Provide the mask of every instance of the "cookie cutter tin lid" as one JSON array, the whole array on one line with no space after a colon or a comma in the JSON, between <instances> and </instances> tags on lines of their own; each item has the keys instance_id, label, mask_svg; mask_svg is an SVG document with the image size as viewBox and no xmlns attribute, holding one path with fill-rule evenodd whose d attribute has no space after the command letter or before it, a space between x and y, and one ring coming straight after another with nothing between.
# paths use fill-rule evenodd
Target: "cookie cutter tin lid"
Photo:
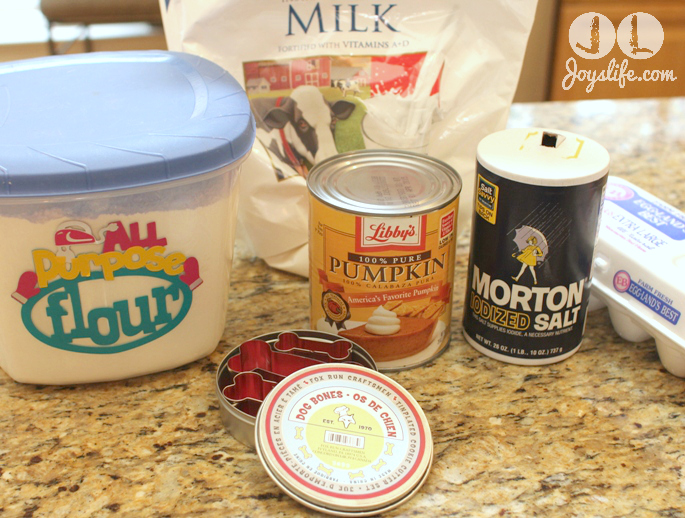
<instances>
[{"instance_id":1,"label":"cookie cutter tin lid","mask_svg":"<svg viewBox=\"0 0 685 518\"><path fill-rule=\"evenodd\" d=\"M588 138L566 131L537 128L512 128L490 134L481 140L477 148L477 158L479 163L492 172L511 180L534 185L563 187L586 184L602 178L608 173L610 158L608 151L598 143Z\"/></svg>"},{"instance_id":2,"label":"cookie cutter tin lid","mask_svg":"<svg viewBox=\"0 0 685 518\"><path fill-rule=\"evenodd\" d=\"M55 56L0 64L0 198L12 198L80 194L146 186L214 171L241 160L251 149L255 134L255 126L246 95L239 83L219 66L203 58L183 53L160 51L125 51Z\"/></svg>"},{"instance_id":3,"label":"cookie cutter tin lid","mask_svg":"<svg viewBox=\"0 0 685 518\"><path fill-rule=\"evenodd\" d=\"M387 376L359 366L336 364L326 364L306 368L286 378L265 399L256 418L255 439L259 456L272 479L294 498L310 508L338 516L368 516L397 507L417 492L425 480L432 464L433 444L429 426L421 407L407 391Z\"/></svg>"},{"instance_id":4,"label":"cookie cutter tin lid","mask_svg":"<svg viewBox=\"0 0 685 518\"><path fill-rule=\"evenodd\" d=\"M422 154L396 150L364 150L340 154L319 163L309 173L307 182L310 192L324 203L351 213L369 215L409 215L426 213L440 208L448 204L458 196L462 187L462 181L457 172L446 163Z\"/></svg>"}]
</instances>

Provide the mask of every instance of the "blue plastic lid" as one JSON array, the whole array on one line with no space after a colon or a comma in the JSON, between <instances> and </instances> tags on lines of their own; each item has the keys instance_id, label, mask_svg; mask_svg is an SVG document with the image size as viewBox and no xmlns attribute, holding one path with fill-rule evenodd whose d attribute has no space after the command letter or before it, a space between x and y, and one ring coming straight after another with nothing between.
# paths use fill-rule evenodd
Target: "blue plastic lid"
<instances>
[{"instance_id":1,"label":"blue plastic lid","mask_svg":"<svg viewBox=\"0 0 685 518\"><path fill-rule=\"evenodd\" d=\"M34 196L69 195L146 186L207 173L238 161L250 151L255 137L255 126L246 94L238 82L219 66L200 57L182 53L159 51L137 51L82 54L43 58L0 64L0 199Z\"/></svg>"}]
</instances>

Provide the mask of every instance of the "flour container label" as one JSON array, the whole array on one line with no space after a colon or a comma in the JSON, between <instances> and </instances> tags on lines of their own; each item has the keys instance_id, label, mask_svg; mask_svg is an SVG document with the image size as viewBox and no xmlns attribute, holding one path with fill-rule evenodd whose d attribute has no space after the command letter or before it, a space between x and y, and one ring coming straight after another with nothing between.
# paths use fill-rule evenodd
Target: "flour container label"
<instances>
[{"instance_id":1,"label":"flour container label","mask_svg":"<svg viewBox=\"0 0 685 518\"><path fill-rule=\"evenodd\" d=\"M17 280L17 289L11 296L21 304L21 319L26 329L37 339L50 347L78 353L112 354L140 347L170 332L183 321L192 304L193 290L202 284L197 259L168 248L167 238L158 235L155 221L144 224L132 223L127 227L119 221L114 221L94 232L88 223L81 221L66 221L55 229L54 247L49 243L32 251L33 264Z\"/></svg>"}]
</instances>

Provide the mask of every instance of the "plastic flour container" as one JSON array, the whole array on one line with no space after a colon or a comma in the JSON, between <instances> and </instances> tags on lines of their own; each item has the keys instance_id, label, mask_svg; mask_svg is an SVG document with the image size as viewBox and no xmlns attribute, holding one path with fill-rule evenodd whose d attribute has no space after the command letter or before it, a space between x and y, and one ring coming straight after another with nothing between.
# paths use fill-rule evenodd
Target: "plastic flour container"
<instances>
[{"instance_id":1,"label":"plastic flour container","mask_svg":"<svg viewBox=\"0 0 685 518\"><path fill-rule=\"evenodd\" d=\"M176 367L212 353L222 335L225 322L237 200L236 183L240 165L251 149L255 130L246 95L237 82L218 66L199 57L178 53L147 51L62 56L0 64L0 234L5 242L0 280L0 367L17 381L44 384L79 383L121 379Z\"/></svg>"}]
</instances>

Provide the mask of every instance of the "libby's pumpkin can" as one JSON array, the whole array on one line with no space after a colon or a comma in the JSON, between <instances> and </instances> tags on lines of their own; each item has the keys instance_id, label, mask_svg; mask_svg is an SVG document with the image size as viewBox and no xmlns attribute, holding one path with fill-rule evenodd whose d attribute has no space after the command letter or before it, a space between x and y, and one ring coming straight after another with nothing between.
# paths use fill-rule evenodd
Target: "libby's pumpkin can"
<instances>
[{"instance_id":1,"label":"libby's pumpkin can","mask_svg":"<svg viewBox=\"0 0 685 518\"><path fill-rule=\"evenodd\" d=\"M309 174L310 208L310 273L311 325L313 329L335 333L360 345L371 354L380 370L394 370L417 366L432 360L448 346L450 337L458 206L461 180L457 172L448 165L425 155L393 150L367 150L338 155L317 165Z\"/></svg>"}]
</instances>

